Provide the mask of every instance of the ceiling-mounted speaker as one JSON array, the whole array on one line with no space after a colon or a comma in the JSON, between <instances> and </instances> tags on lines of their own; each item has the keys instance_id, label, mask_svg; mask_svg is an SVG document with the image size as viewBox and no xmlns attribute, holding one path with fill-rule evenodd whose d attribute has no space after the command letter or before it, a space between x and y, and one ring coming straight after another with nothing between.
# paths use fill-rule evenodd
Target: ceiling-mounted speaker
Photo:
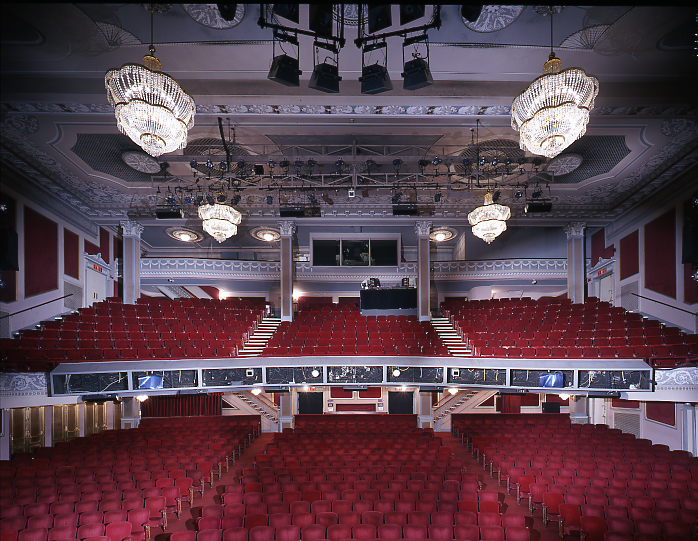
<instances>
[{"instance_id":1,"label":"ceiling-mounted speaker","mask_svg":"<svg viewBox=\"0 0 698 541\"><path fill-rule=\"evenodd\" d=\"M282 84L286 86L290 86L299 87L299 76L302 72L299 68L299 64L298 59L285 55L279 55L273 58L272 65L268 75L268 79Z\"/></svg>"},{"instance_id":2,"label":"ceiling-mounted speaker","mask_svg":"<svg viewBox=\"0 0 698 541\"><path fill-rule=\"evenodd\" d=\"M155 214L157 219L181 219L182 215L181 210L177 209L165 209L161 210L156 210Z\"/></svg>"},{"instance_id":3,"label":"ceiling-mounted speaker","mask_svg":"<svg viewBox=\"0 0 698 541\"><path fill-rule=\"evenodd\" d=\"M530 201L526 203L525 209L524 209L526 213L546 213L552 211L552 203L544 201Z\"/></svg>"},{"instance_id":4,"label":"ceiling-mounted speaker","mask_svg":"<svg viewBox=\"0 0 698 541\"><path fill-rule=\"evenodd\" d=\"M309 4L309 29L311 30L320 36L332 37L333 23L333 4Z\"/></svg>"},{"instance_id":5,"label":"ceiling-mounted speaker","mask_svg":"<svg viewBox=\"0 0 698 541\"><path fill-rule=\"evenodd\" d=\"M392 90L393 86L388 74L386 67L377 63L375 64L363 67L362 72L362 77L358 78L361 83L361 94L375 94L387 91Z\"/></svg>"},{"instance_id":6,"label":"ceiling-mounted speaker","mask_svg":"<svg viewBox=\"0 0 698 541\"><path fill-rule=\"evenodd\" d=\"M483 5L461 5L461 17L469 22L473 22L477 21L483 9Z\"/></svg>"},{"instance_id":7,"label":"ceiling-mounted speaker","mask_svg":"<svg viewBox=\"0 0 698 541\"><path fill-rule=\"evenodd\" d=\"M419 216L419 210L416 205L393 205L393 216Z\"/></svg>"},{"instance_id":8,"label":"ceiling-mounted speaker","mask_svg":"<svg viewBox=\"0 0 698 541\"><path fill-rule=\"evenodd\" d=\"M391 4L368 4L368 33L375 33L391 26L392 24Z\"/></svg>"},{"instance_id":9,"label":"ceiling-mounted speaker","mask_svg":"<svg viewBox=\"0 0 698 541\"><path fill-rule=\"evenodd\" d=\"M279 210L279 216L282 218L300 218L306 216L305 209L304 207L281 207Z\"/></svg>"},{"instance_id":10,"label":"ceiling-mounted speaker","mask_svg":"<svg viewBox=\"0 0 698 541\"><path fill-rule=\"evenodd\" d=\"M235 19L237 8L237 4L217 4L217 7L222 18L227 21L232 21Z\"/></svg>"},{"instance_id":11,"label":"ceiling-mounted speaker","mask_svg":"<svg viewBox=\"0 0 698 541\"><path fill-rule=\"evenodd\" d=\"M400 25L403 26L412 22L424 16L425 12L425 4L400 4Z\"/></svg>"},{"instance_id":12,"label":"ceiling-mounted speaker","mask_svg":"<svg viewBox=\"0 0 698 541\"><path fill-rule=\"evenodd\" d=\"M274 4L273 9L273 13L278 16L286 19L290 21L295 23L299 23L299 4Z\"/></svg>"},{"instance_id":13,"label":"ceiling-mounted speaker","mask_svg":"<svg viewBox=\"0 0 698 541\"><path fill-rule=\"evenodd\" d=\"M433 78L430 71L428 63L422 58L416 58L405 63L404 68L405 71L401 74L403 78L403 88L406 90L414 90L428 86L433 84Z\"/></svg>"},{"instance_id":14,"label":"ceiling-mounted speaker","mask_svg":"<svg viewBox=\"0 0 698 541\"><path fill-rule=\"evenodd\" d=\"M339 93L339 81L341 81L342 77L338 75L338 68L336 65L325 63L321 63L316 66L310 79L308 87L310 88L330 93Z\"/></svg>"}]
</instances>

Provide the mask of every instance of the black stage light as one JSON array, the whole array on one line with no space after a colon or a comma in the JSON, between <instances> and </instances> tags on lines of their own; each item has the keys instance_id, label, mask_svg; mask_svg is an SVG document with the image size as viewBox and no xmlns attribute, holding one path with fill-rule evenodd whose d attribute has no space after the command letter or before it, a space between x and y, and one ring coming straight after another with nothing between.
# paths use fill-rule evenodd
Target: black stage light
<instances>
[{"instance_id":1,"label":"black stage light","mask_svg":"<svg viewBox=\"0 0 698 541\"><path fill-rule=\"evenodd\" d=\"M279 165L283 168L286 169L290 168L289 167L289 162L286 160L282 160Z\"/></svg>"},{"instance_id":2,"label":"black stage light","mask_svg":"<svg viewBox=\"0 0 698 541\"><path fill-rule=\"evenodd\" d=\"M269 194L266 198L266 202L268 205L272 205L273 203L273 197L270 195Z\"/></svg>"},{"instance_id":3,"label":"black stage light","mask_svg":"<svg viewBox=\"0 0 698 541\"><path fill-rule=\"evenodd\" d=\"M410 23L424 16L425 12L425 4L400 4L400 26L405 25Z\"/></svg>"},{"instance_id":4,"label":"black stage light","mask_svg":"<svg viewBox=\"0 0 698 541\"><path fill-rule=\"evenodd\" d=\"M409 61L404 64L404 72L401 74L404 80L403 87L406 90L415 90L433 84L433 78L430 71L428 63L422 58L416 58Z\"/></svg>"},{"instance_id":5,"label":"black stage light","mask_svg":"<svg viewBox=\"0 0 698 541\"><path fill-rule=\"evenodd\" d=\"M218 194L216 200L220 203L224 203L226 200L226 195L224 194Z\"/></svg>"},{"instance_id":6,"label":"black stage light","mask_svg":"<svg viewBox=\"0 0 698 541\"><path fill-rule=\"evenodd\" d=\"M369 66L364 66L362 70L362 77L358 78L361 83L361 94L375 94L392 90L393 86L386 67L377 63Z\"/></svg>"},{"instance_id":7,"label":"black stage light","mask_svg":"<svg viewBox=\"0 0 698 541\"><path fill-rule=\"evenodd\" d=\"M237 168L240 169L244 169L246 165L245 161L243 160L241 160L237 162Z\"/></svg>"},{"instance_id":8,"label":"black stage light","mask_svg":"<svg viewBox=\"0 0 698 541\"><path fill-rule=\"evenodd\" d=\"M526 162L525 158L519 158L517 161L519 165L522 165L526 163Z\"/></svg>"},{"instance_id":9,"label":"black stage light","mask_svg":"<svg viewBox=\"0 0 698 541\"><path fill-rule=\"evenodd\" d=\"M210 205L214 205L216 201L213 195L207 195L206 198L208 204Z\"/></svg>"},{"instance_id":10,"label":"black stage light","mask_svg":"<svg viewBox=\"0 0 698 541\"><path fill-rule=\"evenodd\" d=\"M469 167L471 164L471 163L470 159L464 159L463 158L462 163L465 167Z\"/></svg>"},{"instance_id":11,"label":"black stage light","mask_svg":"<svg viewBox=\"0 0 698 541\"><path fill-rule=\"evenodd\" d=\"M273 9L273 13L278 16L286 19L295 23L299 23L299 4L274 4Z\"/></svg>"},{"instance_id":12,"label":"black stage light","mask_svg":"<svg viewBox=\"0 0 698 541\"><path fill-rule=\"evenodd\" d=\"M461 14L461 17L470 22L474 22L478 20L483 8L483 5L462 5L460 10Z\"/></svg>"},{"instance_id":13,"label":"black stage light","mask_svg":"<svg viewBox=\"0 0 698 541\"><path fill-rule=\"evenodd\" d=\"M197 168L198 164L196 160L191 160L189 166L193 169Z\"/></svg>"},{"instance_id":14,"label":"black stage light","mask_svg":"<svg viewBox=\"0 0 698 541\"><path fill-rule=\"evenodd\" d=\"M515 191L514 195L516 199L520 199L523 195L523 192L520 190L516 190L516 193Z\"/></svg>"},{"instance_id":15,"label":"black stage light","mask_svg":"<svg viewBox=\"0 0 698 541\"><path fill-rule=\"evenodd\" d=\"M368 33L373 33L378 32L392 25L391 4L368 4Z\"/></svg>"},{"instance_id":16,"label":"black stage light","mask_svg":"<svg viewBox=\"0 0 698 541\"><path fill-rule=\"evenodd\" d=\"M499 190L498 190L493 193L492 198L493 203L495 203L500 199L501 195L501 191Z\"/></svg>"},{"instance_id":17,"label":"black stage light","mask_svg":"<svg viewBox=\"0 0 698 541\"><path fill-rule=\"evenodd\" d=\"M238 193L231 198L231 205L235 206L236 205L240 203L241 197Z\"/></svg>"},{"instance_id":18,"label":"black stage light","mask_svg":"<svg viewBox=\"0 0 698 541\"><path fill-rule=\"evenodd\" d=\"M295 166L296 170L300 170L303 166L303 162L299 160L296 160L294 163L294 168Z\"/></svg>"},{"instance_id":19,"label":"black stage light","mask_svg":"<svg viewBox=\"0 0 698 541\"><path fill-rule=\"evenodd\" d=\"M254 173L256 176L260 176L264 175L264 169L263 165L259 164L255 164L254 167Z\"/></svg>"},{"instance_id":20,"label":"black stage light","mask_svg":"<svg viewBox=\"0 0 698 541\"><path fill-rule=\"evenodd\" d=\"M229 21L234 21L237 9L237 4L217 4L220 15L224 20Z\"/></svg>"},{"instance_id":21,"label":"black stage light","mask_svg":"<svg viewBox=\"0 0 698 541\"><path fill-rule=\"evenodd\" d=\"M299 68L299 64L298 59L285 55L279 55L273 58L272 65L268 75L268 79L282 84L286 86L299 86L299 75L303 73Z\"/></svg>"},{"instance_id":22,"label":"black stage light","mask_svg":"<svg viewBox=\"0 0 698 541\"><path fill-rule=\"evenodd\" d=\"M156 210L155 215L156 213L156 219L182 219L181 211L177 209L166 209L164 210Z\"/></svg>"},{"instance_id":23,"label":"black stage light","mask_svg":"<svg viewBox=\"0 0 698 541\"><path fill-rule=\"evenodd\" d=\"M325 63L321 63L316 66L309 81L309 88L318 90L329 93L339 93L339 81L341 81L342 77L338 75L338 68L336 65Z\"/></svg>"},{"instance_id":24,"label":"black stage light","mask_svg":"<svg viewBox=\"0 0 698 541\"><path fill-rule=\"evenodd\" d=\"M552 203L543 201L528 201L524 209L526 213L533 213L537 212L541 213L546 212L550 212L552 209Z\"/></svg>"},{"instance_id":25,"label":"black stage light","mask_svg":"<svg viewBox=\"0 0 698 541\"><path fill-rule=\"evenodd\" d=\"M440 202L442 196L441 192L437 192L434 197L434 201L437 203Z\"/></svg>"},{"instance_id":26,"label":"black stage light","mask_svg":"<svg viewBox=\"0 0 698 541\"><path fill-rule=\"evenodd\" d=\"M227 163L223 161L222 160L219 164L219 169L222 171L226 171L227 169Z\"/></svg>"},{"instance_id":27,"label":"black stage light","mask_svg":"<svg viewBox=\"0 0 698 541\"><path fill-rule=\"evenodd\" d=\"M333 19L333 4L309 4L309 29L320 36L331 37L332 35Z\"/></svg>"}]
</instances>

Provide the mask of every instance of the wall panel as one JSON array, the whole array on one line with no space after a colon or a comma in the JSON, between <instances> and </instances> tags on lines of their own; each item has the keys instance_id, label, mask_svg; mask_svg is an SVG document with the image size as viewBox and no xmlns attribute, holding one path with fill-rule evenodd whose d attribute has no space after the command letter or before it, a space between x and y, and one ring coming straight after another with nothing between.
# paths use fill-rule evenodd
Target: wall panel
<instances>
[{"instance_id":1,"label":"wall panel","mask_svg":"<svg viewBox=\"0 0 698 541\"><path fill-rule=\"evenodd\" d=\"M64 274L65 274L79 280L80 261L79 236L66 228L63 228L64 234Z\"/></svg>"},{"instance_id":2,"label":"wall panel","mask_svg":"<svg viewBox=\"0 0 698 541\"><path fill-rule=\"evenodd\" d=\"M622 280L631 276L639 272L639 231L635 231L620 240L620 279Z\"/></svg>"},{"instance_id":3,"label":"wall panel","mask_svg":"<svg viewBox=\"0 0 698 541\"><path fill-rule=\"evenodd\" d=\"M672 298L676 298L676 209L672 209L661 216L645 225L644 246L645 288Z\"/></svg>"},{"instance_id":4,"label":"wall panel","mask_svg":"<svg viewBox=\"0 0 698 541\"><path fill-rule=\"evenodd\" d=\"M25 297L30 297L58 289L58 224L28 207L24 206L24 255Z\"/></svg>"}]
</instances>

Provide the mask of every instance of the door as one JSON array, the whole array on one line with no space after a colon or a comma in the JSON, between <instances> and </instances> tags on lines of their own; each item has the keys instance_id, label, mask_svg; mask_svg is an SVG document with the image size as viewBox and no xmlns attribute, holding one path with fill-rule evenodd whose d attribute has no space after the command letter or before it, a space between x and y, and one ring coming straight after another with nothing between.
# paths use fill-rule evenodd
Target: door
<instances>
[{"instance_id":1,"label":"door","mask_svg":"<svg viewBox=\"0 0 698 541\"><path fill-rule=\"evenodd\" d=\"M322 392L300 392L297 394L298 398L298 414L323 414L323 402L324 400Z\"/></svg>"},{"instance_id":2,"label":"door","mask_svg":"<svg viewBox=\"0 0 698 541\"><path fill-rule=\"evenodd\" d=\"M389 392L388 401L388 414L413 414L414 396L414 392Z\"/></svg>"}]
</instances>

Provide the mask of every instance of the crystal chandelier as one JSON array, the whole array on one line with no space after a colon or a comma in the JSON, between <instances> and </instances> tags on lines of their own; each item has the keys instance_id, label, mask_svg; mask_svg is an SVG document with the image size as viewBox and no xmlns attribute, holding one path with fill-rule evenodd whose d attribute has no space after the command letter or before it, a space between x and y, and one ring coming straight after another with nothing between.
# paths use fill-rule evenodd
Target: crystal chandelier
<instances>
[{"instance_id":1,"label":"crystal chandelier","mask_svg":"<svg viewBox=\"0 0 698 541\"><path fill-rule=\"evenodd\" d=\"M489 244L498 236L507 229L505 221L511 217L510 207L494 203L492 193L486 193L483 206L478 207L468 214L468 221L472 227L472 231L475 236L483 240Z\"/></svg>"},{"instance_id":2,"label":"crystal chandelier","mask_svg":"<svg viewBox=\"0 0 698 541\"><path fill-rule=\"evenodd\" d=\"M576 140L584 135L589 118L589 114L599 90L599 81L579 68L570 68L560 71L561 63L552 50L552 10L551 12L551 52L544 66L544 74L533 81L526 90L517 96L512 103L512 128L520 132L520 148L535 154L551 158L556 156Z\"/></svg>"},{"instance_id":3,"label":"crystal chandelier","mask_svg":"<svg viewBox=\"0 0 698 541\"><path fill-rule=\"evenodd\" d=\"M198 215L203 221L203 229L209 234L215 238L218 242L222 242L237 233L237 226L241 221L241 213L231 206L218 204L207 204L199 206L198 211Z\"/></svg>"},{"instance_id":4,"label":"crystal chandelier","mask_svg":"<svg viewBox=\"0 0 698 541\"><path fill-rule=\"evenodd\" d=\"M151 44L149 48L149 55L144 56L144 65L126 64L119 69L110 70L104 75L109 104L114 107L118 128L146 152L155 157L186 147L188 130L194 125L195 105L193 98L183 91L175 79L160 71L161 67L160 61L154 56L155 49L152 43L152 22L153 12L151 8Z\"/></svg>"}]
</instances>

